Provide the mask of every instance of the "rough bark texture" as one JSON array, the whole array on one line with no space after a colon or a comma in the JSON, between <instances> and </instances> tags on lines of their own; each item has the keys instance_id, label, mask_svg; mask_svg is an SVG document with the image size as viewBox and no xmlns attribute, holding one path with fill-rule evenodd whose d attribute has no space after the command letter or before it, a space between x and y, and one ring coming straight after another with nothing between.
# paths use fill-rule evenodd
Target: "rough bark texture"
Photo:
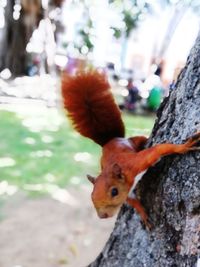
<instances>
[{"instance_id":1,"label":"rough bark texture","mask_svg":"<svg viewBox=\"0 0 200 267\"><path fill-rule=\"evenodd\" d=\"M164 158L147 172L138 186L137 193L149 214L154 226L151 232L142 228L138 214L125 204L118 217L114 230L102 252L96 260L90 267L178 267L197 267L198 256L200 252L200 152L196 151L183 155L172 155ZM173 143L183 143L190 136L200 129L200 34L195 45L192 49L186 65L179 77L174 90L170 93L169 97L165 99L157 114L157 118L148 146L158 143L170 142Z\"/></svg>"}]
</instances>

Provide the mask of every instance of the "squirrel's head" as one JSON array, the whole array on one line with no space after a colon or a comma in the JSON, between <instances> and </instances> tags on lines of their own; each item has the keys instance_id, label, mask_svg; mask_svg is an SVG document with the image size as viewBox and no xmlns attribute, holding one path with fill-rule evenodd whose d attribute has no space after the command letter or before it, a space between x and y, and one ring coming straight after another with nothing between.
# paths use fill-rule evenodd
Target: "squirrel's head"
<instances>
[{"instance_id":1,"label":"squirrel's head","mask_svg":"<svg viewBox=\"0 0 200 267\"><path fill-rule=\"evenodd\" d=\"M117 164L115 164L106 169L103 169L102 172L96 179L89 175L87 176L90 182L91 182L95 185L94 186L92 194L92 200L96 209L97 213L100 218L106 218L111 217L116 214L118 210L126 200L127 196L129 192L129 188L126 181L126 177L124 173L122 172L121 167Z\"/></svg>"}]
</instances>

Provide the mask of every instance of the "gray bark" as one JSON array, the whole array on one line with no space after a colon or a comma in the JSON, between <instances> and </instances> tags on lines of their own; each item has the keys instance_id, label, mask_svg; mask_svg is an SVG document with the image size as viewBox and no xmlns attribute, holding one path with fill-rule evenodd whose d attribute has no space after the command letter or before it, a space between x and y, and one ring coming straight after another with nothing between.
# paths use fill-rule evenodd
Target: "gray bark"
<instances>
[{"instance_id":1,"label":"gray bark","mask_svg":"<svg viewBox=\"0 0 200 267\"><path fill-rule=\"evenodd\" d=\"M200 151L188 153L184 155L172 155L165 157L145 174L137 188L137 194L148 213L154 226L151 231L145 230L142 226L138 215L128 205L124 205L121 210L114 229L105 247L94 263L90 264L89 267L188 267L197 267L198 256L200 254L200 153ZM200 35L199 35L194 46L191 51L185 67L179 76L174 90L170 93L169 97L164 100L157 114L157 119L147 146L159 143L169 142L174 143L183 143L190 136L200 129Z\"/></svg>"}]
</instances>

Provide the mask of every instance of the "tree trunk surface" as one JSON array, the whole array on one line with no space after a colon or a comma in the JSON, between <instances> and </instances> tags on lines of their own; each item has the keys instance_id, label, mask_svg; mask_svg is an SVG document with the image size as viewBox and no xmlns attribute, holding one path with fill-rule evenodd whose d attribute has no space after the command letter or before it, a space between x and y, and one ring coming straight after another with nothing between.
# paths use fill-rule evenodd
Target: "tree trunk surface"
<instances>
[{"instance_id":1,"label":"tree trunk surface","mask_svg":"<svg viewBox=\"0 0 200 267\"><path fill-rule=\"evenodd\" d=\"M137 194L148 213L154 228L150 231L145 229L141 224L139 216L128 205L124 205L121 210L112 233L104 249L95 261L88 266L91 267L195 267L199 267L198 256L200 253L200 150L182 155L172 155L165 157L153 167L150 168L137 187ZM176 83L175 88L163 102L157 114L157 119L150 138L148 142L148 147L158 143L162 143L169 142L178 144L183 142L197 131L200 131L200 33L195 44L190 53L185 67L180 74Z\"/></svg>"},{"instance_id":2,"label":"tree trunk surface","mask_svg":"<svg viewBox=\"0 0 200 267\"><path fill-rule=\"evenodd\" d=\"M3 34L2 43L0 49L0 71L6 68L10 70L13 76L18 76L27 74L28 56L26 49L26 47L31 37L34 30L38 26L39 22L43 17L42 10L42 6L38 13L36 17L36 14L28 24L27 19L31 15L26 14L22 6L19 19L15 20L13 17L13 14L15 2L14 0L9 0L5 9L5 26L2 33Z\"/></svg>"}]
</instances>

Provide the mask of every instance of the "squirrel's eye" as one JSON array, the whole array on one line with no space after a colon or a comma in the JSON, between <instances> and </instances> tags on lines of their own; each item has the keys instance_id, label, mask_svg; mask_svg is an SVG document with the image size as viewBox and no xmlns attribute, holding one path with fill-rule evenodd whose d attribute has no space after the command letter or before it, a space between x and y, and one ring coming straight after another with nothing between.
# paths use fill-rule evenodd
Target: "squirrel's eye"
<instances>
[{"instance_id":1,"label":"squirrel's eye","mask_svg":"<svg viewBox=\"0 0 200 267\"><path fill-rule=\"evenodd\" d=\"M113 189L112 187L111 194L112 198L113 197L117 196L119 192L117 188L115 186Z\"/></svg>"}]
</instances>

